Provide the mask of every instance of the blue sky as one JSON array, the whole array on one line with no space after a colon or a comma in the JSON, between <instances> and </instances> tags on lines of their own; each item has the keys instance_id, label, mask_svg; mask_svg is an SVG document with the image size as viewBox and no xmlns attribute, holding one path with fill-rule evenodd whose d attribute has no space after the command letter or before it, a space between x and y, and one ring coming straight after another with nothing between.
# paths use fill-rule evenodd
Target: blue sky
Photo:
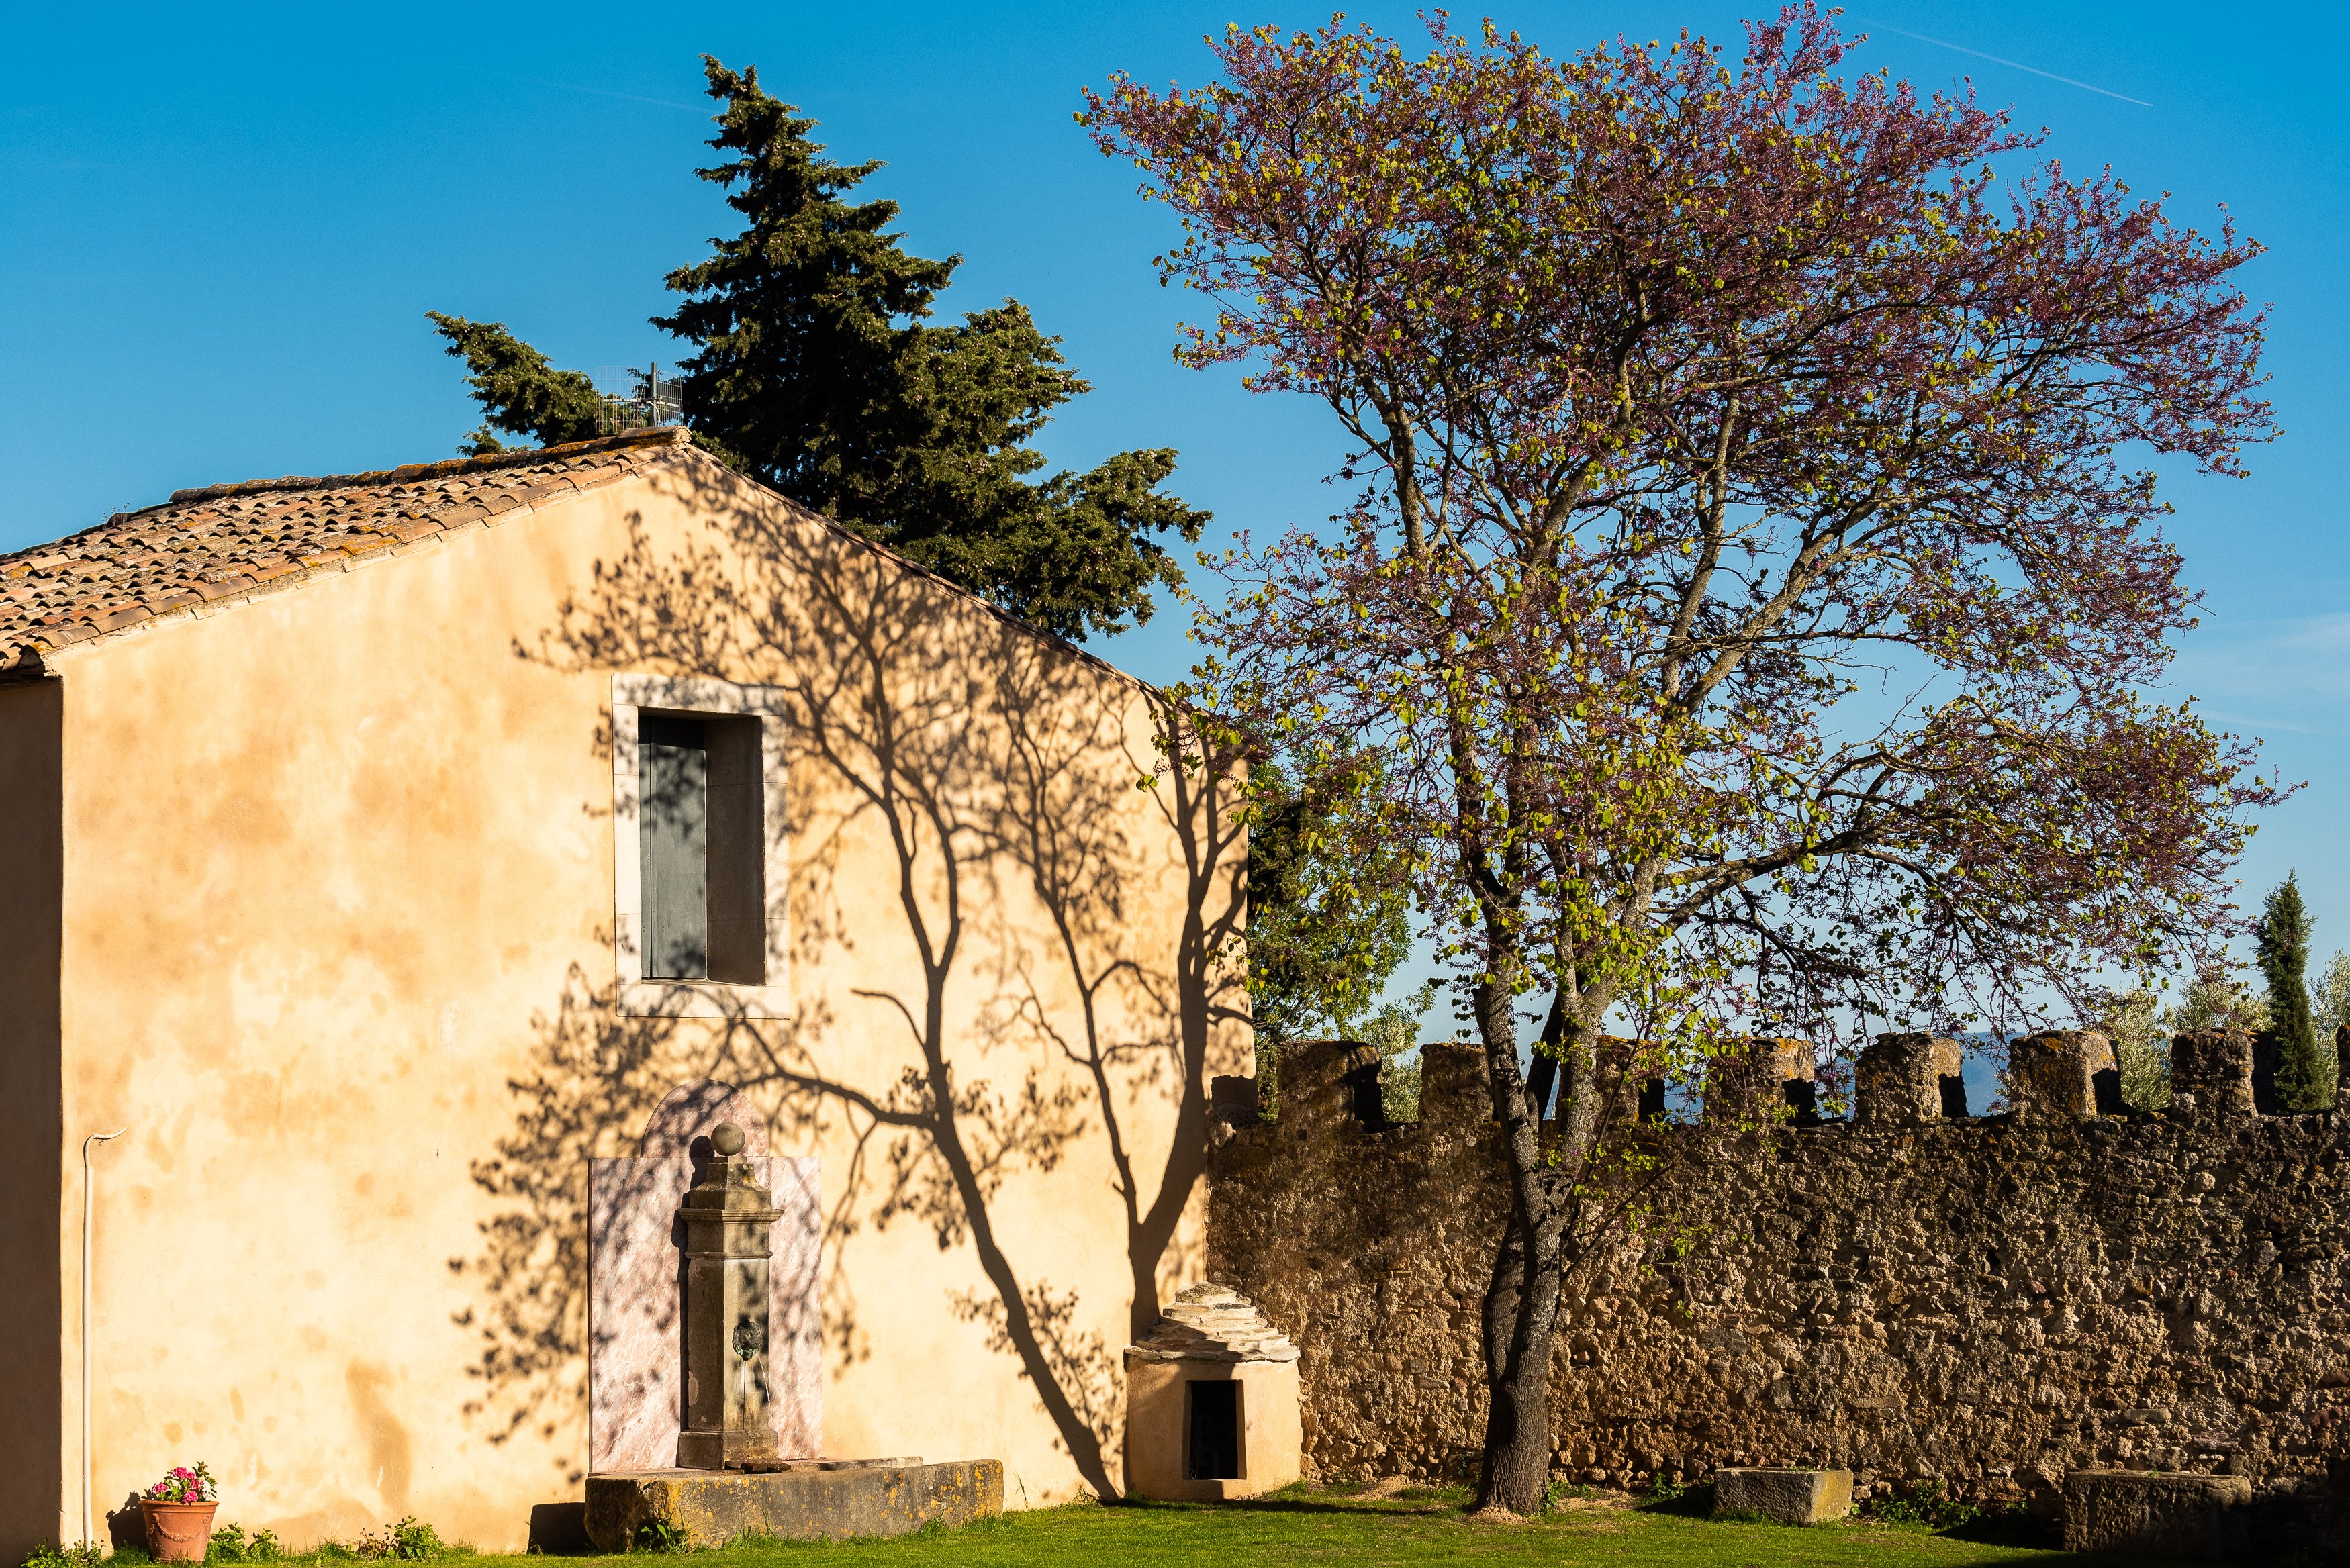
<instances>
[{"instance_id":1,"label":"blue sky","mask_svg":"<svg viewBox=\"0 0 2350 1568\"><path fill-rule=\"evenodd\" d=\"M835 157L889 161L867 189L900 200L912 249L966 256L949 309L1020 297L1097 388L1047 432L1047 452L1072 466L1139 444L1181 448L1176 488L1228 528L1265 533L1332 509L1320 478L1337 445L1316 405L1243 393L1236 374L1181 371L1168 354L1184 300L1158 287L1149 260L1170 235L1167 214L1135 199L1133 171L1100 158L1071 120L1079 88L1121 67L1154 83L1206 74L1201 36L1231 22L1313 26L1327 10L1265 3L1239 8L835 5L508 7L47 7L17 16L0 78L0 361L20 391L1 431L0 551L58 536L186 485L286 472L343 472L447 456L476 415L422 317L428 308L504 320L560 363L607 374L676 350L645 318L666 306L660 276L734 226L712 189L689 177L707 131L697 56L759 65L768 88L819 118ZM1847 26L1875 35L1859 59L1934 88L1967 76L2075 170L2105 164L2199 224L2223 202L2270 252L2248 271L2249 292L2274 305L2269 358L2285 437L2253 455L2250 482L2171 483L2191 578L2210 595L2204 628L2184 640L2177 684L2226 727L2265 737L2274 768L2310 788L2266 819L2243 868L2254 894L2296 866L2318 921L2318 954L2350 946L2350 834L2339 827L2350 755L2350 556L2336 455L2347 414L2350 136L2340 106L2350 19L2336 6L1884 3L1849 12ZM1492 15L1556 54L1613 34L1736 36L1740 5L1508 4ZM1101 647L1142 675L1171 680L1189 661L1178 615ZM1351 13L1393 32L1414 26L1409 7L1378 5Z\"/></svg>"}]
</instances>

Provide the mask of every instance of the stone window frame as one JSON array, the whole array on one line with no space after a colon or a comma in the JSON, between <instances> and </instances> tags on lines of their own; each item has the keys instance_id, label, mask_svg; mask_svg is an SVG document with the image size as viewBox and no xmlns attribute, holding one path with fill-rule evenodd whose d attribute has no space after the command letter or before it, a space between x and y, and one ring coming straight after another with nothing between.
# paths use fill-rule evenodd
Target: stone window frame
<instances>
[{"instance_id":1,"label":"stone window frame","mask_svg":"<svg viewBox=\"0 0 2350 1568\"><path fill-rule=\"evenodd\" d=\"M786 909L788 861L785 811L785 692L782 688L741 684L711 678L619 674L613 676L610 722L613 776L614 912L613 931L619 1014L629 1017L786 1019L790 999ZM637 765L639 713L644 709L758 719L765 932L762 985L646 976L643 971L641 872L638 815L641 794Z\"/></svg>"}]
</instances>

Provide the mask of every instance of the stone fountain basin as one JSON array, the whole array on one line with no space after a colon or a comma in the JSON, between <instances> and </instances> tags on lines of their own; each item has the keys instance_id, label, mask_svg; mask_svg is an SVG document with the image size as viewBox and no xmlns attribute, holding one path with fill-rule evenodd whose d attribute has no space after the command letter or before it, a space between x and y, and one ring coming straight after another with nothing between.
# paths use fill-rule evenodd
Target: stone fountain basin
<instances>
[{"instance_id":1,"label":"stone fountain basin","mask_svg":"<svg viewBox=\"0 0 2350 1568\"><path fill-rule=\"evenodd\" d=\"M936 1519L951 1527L1003 1513L1003 1479L1002 1461L991 1459L924 1463L918 1458L786 1461L783 1469L761 1473L664 1469L592 1475L587 1480L585 1514L588 1540L601 1552L629 1552L646 1524L659 1522L671 1535L669 1545L694 1549L721 1546L743 1536L814 1541L907 1534Z\"/></svg>"}]
</instances>

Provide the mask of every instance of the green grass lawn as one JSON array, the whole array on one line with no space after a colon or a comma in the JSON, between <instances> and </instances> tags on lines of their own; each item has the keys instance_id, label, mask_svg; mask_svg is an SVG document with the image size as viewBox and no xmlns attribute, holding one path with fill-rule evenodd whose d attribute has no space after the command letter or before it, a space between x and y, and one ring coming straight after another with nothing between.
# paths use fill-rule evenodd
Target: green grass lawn
<instances>
[{"instance_id":1,"label":"green grass lawn","mask_svg":"<svg viewBox=\"0 0 2350 1568\"><path fill-rule=\"evenodd\" d=\"M1554 1512L1520 1523L1489 1523L1464 1516L1461 1493L1422 1491L1380 1501L1301 1489L1256 1501L1218 1505L1082 1503L1018 1513L959 1530L932 1530L910 1537L818 1544L757 1541L691 1554L678 1568L749 1568L772 1563L790 1568L915 1568L919 1565L1115 1564L1119 1568L1182 1564L1187 1568L1302 1568L1309 1564L1534 1563L1611 1568L1775 1568L1779 1565L1906 1564L2082 1564L2106 1562L2051 1550L1958 1539L1917 1527L1855 1521L1808 1529L1721 1521L1687 1513L1634 1509L1604 1501L1571 1501ZM469 1556L462 1568L534 1568L534 1559ZM651 1568L652 1558L639 1554L634 1568ZM2152 1568L2151 1560L2131 1559L2136 1568Z\"/></svg>"},{"instance_id":2,"label":"green grass lawn","mask_svg":"<svg viewBox=\"0 0 2350 1568\"><path fill-rule=\"evenodd\" d=\"M719 1554L745 1563L773 1558L802 1565L1117 1563L1121 1568L1206 1564L1222 1568L1298 1568L1304 1564L1532 1563L1637 1568L1775 1568L1782 1564L2086 1564L2095 1560L2041 1548L2022 1548L1952 1539L1920 1529L1856 1521L1804 1529L1614 1507L1574 1505L1521 1523L1495 1524L1468 1519L1459 1494L1414 1493L1378 1501L1326 1493L1305 1493L1237 1504L1074 1505L1018 1514L969 1528L883 1542L743 1545Z\"/></svg>"},{"instance_id":3,"label":"green grass lawn","mask_svg":"<svg viewBox=\"0 0 2350 1568\"><path fill-rule=\"evenodd\" d=\"M721 1555L750 1562L775 1557L800 1565L1118 1563L1123 1568L1204 1563L1222 1568L1297 1568L1303 1564L1533 1563L1638 1568L1772 1568L1777 1565L2085 1563L2092 1560L2056 1552L1953 1540L1920 1529L1854 1522L1804 1529L1617 1508L1573 1506L1519 1524L1492 1524L1465 1518L1456 1494L1412 1494L1380 1501L1312 1492L1237 1505L1080 1505L1012 1515L977 1526L896 1541L817 1546L769 1544L738 1546Z\"/></svg>"}]
</instances>

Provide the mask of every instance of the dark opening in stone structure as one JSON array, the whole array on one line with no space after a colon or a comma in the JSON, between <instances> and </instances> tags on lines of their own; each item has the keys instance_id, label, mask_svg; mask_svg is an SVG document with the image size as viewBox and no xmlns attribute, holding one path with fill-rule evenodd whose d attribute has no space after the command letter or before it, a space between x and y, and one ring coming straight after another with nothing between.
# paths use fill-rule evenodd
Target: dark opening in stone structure
<instances>
[{"instance_id":1,"label":"dark opening in stone structure","mask_svg":"<svg viewBox=\"0 0 2350 1568\"><path fill-rule=\"evenodd\" d=\"M1939 1075L1938 1081L1942 1116L1950 1119L1963 1118L1969 1116L1963 1074Z\"/></svg>"},{"instance_id":2,"label":"dark opening in stone structure","mask_svg":"<svg viewBox=\"0 0 2350 1568\"><path fill-rule=\"evenodd\" d=\"M1192 1480L1241 1480L1240 1404L1241 1384L1223 1380L1191 1380L1187 1387L1187 1476Z\"/></svg>"}]
</instances>

